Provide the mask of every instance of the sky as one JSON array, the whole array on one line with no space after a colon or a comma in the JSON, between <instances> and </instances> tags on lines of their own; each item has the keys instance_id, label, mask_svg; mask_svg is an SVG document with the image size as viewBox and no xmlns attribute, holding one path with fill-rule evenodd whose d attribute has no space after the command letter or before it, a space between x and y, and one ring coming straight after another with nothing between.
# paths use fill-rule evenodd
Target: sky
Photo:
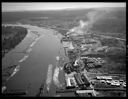
<instances>
[{"instance_id":1,"label":"sky","mask_svg":"<svg viewBox=\"0 0 128 99\"><path fill-rule=\"evenodd\" d=\"M92 3L86 2L66 2L68 3L64 2L63 3L57 2L59 3L51 2L36 2L38 3L34 2L28 3L27 2L23 2L19 3L20 2L16 3L18 2L14 3L15 2L11 3L7 2L8 3L2 3L2 12L6 12L19 11L25 11L40 10L58 10L70 8L88 8L103 7L126 7L126 3L124 2L120 3L122 2L116 3L108 3L98 2L100 3L94 2L90 2Z\"/></svg>"}]
</instances>

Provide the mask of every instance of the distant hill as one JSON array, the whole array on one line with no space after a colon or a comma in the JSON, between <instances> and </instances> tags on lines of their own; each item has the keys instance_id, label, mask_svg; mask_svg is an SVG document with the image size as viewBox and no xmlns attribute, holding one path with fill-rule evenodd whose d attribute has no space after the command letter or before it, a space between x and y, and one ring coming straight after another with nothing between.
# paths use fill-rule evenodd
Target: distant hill
<instances>
[{"instance_id":1,"label":"distant hill","mask_svg":"<svg viewBox=\"0 0 128 99\"><path fill-rule=\"evenodd\" d=\"M67 9L63 10L47 11L31 11L13 12L2 12L2 23L8 23L19 22L28 24L32 24L40 26L52 26L59 27L63 28L70 29L77 25L79 20L87 21L91 21L92 26L90 29L95 32L100 32L107 33L105 32L114 33L122 33L126 34L126 7L111 7L107 8L107 7L105 8L98 8L82 9L84 8L76 9ZM43 17L47 17L49 19L43 19Z\"/></svg>"},{"instance_id":2,"label":"distant hill","mask_svg":"<svg viewBox=\"0 0 128 99\"><path fill-rule=\"evenodd\" d=\"M23 19L37 17L43 17L43 16L51 18L51 17L54 18L60 18L58 19L66 17L71 17L72 18L73 17L82 16L86 14L89 10L83 9L85 10L69 10L71 11L67 10L63 10L51 11L30 11L16 12L2 12L2 23L6 22L10 22L14 21L12 22L17 21Z\"/></svg>"}]
</instances>

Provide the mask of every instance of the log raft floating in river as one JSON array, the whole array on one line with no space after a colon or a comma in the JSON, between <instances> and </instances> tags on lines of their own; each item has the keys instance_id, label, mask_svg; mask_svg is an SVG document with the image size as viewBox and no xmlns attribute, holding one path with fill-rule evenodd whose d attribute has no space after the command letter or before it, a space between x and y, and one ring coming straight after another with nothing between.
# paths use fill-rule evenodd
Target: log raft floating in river
<instances>
[{"instance_id":1,"label":"log raft floating in river","mask_svg":"<svg viewBox=\"0 0 128 99\"><path fill-rule=\"evenodd\" d=\"M58 55L56 58L56 66L54 72L53 79L54 83L58 88L62 87L62 85L59 80L58 78L60 69L59 67L61 66L58 66L59 64L60 57Z\"/></svg>"},{"instance_id":2,"label":"log raft floating in river","mask_svg":"<svg viewBox=\"0 0 128 99\"><path fill-rule=\"evenodd\" d=\"M54 65L50 64L48 66L47 79L46 78L47 91L49 92L50 87L52 80L52 72L53 66Z\"/></svg>"}]
</instances>

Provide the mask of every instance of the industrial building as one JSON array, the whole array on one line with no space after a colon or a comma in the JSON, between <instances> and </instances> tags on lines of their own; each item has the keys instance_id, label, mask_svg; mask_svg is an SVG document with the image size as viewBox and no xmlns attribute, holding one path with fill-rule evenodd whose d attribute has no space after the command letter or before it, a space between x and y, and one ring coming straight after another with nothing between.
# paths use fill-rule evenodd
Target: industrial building
<instances>
[{"instance_id":1,"label":"industrial building","mask_svg":"<svg viewBox=\"0 0 128 99\"><path fill-rule=\"evenodd\" d=\"M95 97L96 95L95 91L93 90L76 90L76 94L80 97L86 97L84 96L89 97Z\"/></svg>"},{"instance_id":2,"label":"industrial building","mask_svg":"<svg viewBox=\"0 0 128 99\"><path fill-rule=\"evenodd\" d=\"M112 80L112 76L96 76L96 79L99 80Z\"/></svg>"},{"instance_id":3,"label":"industrial building","mask_svg":"<svg viewBox=\"0 0 128 99\"><path fill-rule=\"evenodd\" d=\"M90 86L90 82L88 80L83 74L77 73L78 74L74 74L74 77L79 87L83 89L84 88L86 88Z\"/></svg>"},{"instance_id":4,"label":"industrial building","mask_svg":"<svg viewBox=\"0 0 128 99\"><path fill-rule=\"evenodd\" d=\"M74 88L78 85L77 84L74 78L75 77L67 77L66 80L66 87L67 89Z\"/></svg>"}]
</instances>

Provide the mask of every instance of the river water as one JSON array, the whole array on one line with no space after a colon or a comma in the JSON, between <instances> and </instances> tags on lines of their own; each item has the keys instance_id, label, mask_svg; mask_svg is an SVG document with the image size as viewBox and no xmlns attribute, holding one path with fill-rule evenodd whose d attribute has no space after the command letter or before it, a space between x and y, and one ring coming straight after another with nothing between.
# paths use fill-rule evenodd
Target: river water
<instances>
[{"instance_id":1,"label":"river water","mask_svg":"<svg viewBox=\"0 0 128 99\"><path fill-rule=\"evenodd\" d=\"M28 90L28 96L34 96L38 93L39 89L40 86L43 81L46 80L48 68L48 65L51 64L53 65L53 69L55 68L56 64L56 56L59 56L64 57L64 52L62 44L60 42L61 35L54 32L54 30L27 25L18 25L20 26L28 28L28 33L26 36L19 45L17 45L15 49L11 50L9 53L8 52L2 60L2 69L9 67L11 65L17 64L20 65L20 70L12 77L5 83L5 85L7 88L7 90L17 90L21 89L26 90L28 86L29 84L30 86L30 88ZM55 94L55 90L56 88L53 83L52 85L49 94L51 96L53 96ZM36 34L32 33L32 31L37 31L40 36L38 37ZM62 78L60 81L63 82ZM35 42L33 45L32 43L35 41ZM37 39L36 41L34 40ZM26 51L29 50L28 52ZM63 75L58 75L61 76ZM58 77L61 78L63 77ZM16 26L18 26L17 24Z\"/></svg>"}]
</instances>

